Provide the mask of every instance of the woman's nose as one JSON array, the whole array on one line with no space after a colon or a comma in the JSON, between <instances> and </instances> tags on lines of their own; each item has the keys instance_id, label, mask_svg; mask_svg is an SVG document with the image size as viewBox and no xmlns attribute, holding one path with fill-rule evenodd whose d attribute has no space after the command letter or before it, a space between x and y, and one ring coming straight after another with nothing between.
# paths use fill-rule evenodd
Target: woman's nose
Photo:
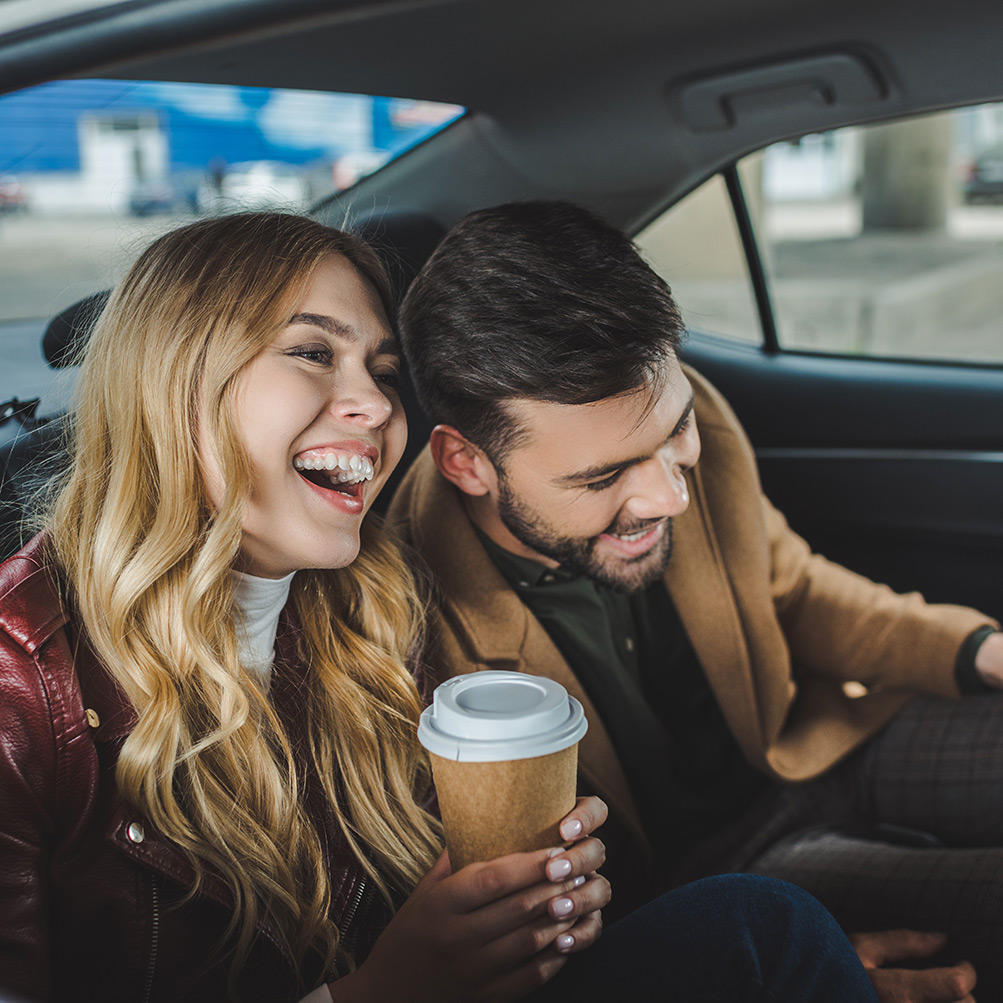
<instances>
[{"instance_id":1,"label":"woman's nose","mask_svg":"<svg viewBox=\"0 0 1003 1003\"><path fill-rule=\"evenodd\" d=\"M331 410L339 419L361 423L368 427L380 427L388 422L393 412L394 404L377 382L367 373L365 378L359 377L352 379L348 385L342 380L332 397Z\"/></svg>"}]
</instances>

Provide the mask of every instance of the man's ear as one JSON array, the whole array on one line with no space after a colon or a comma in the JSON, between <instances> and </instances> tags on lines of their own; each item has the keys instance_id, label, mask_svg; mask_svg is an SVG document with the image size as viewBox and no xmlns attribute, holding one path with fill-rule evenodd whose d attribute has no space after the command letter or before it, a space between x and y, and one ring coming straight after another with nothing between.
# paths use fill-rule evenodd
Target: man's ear
<instances>
[{"instance_id":1,"label":"man's ear","mask_svg":"<svg viewBox=\"0 0 1003 1003\"><path fill-rule=\"evenodd\" d=\"M463 492L472 496L482 496L491 492L497 486L497 475L493 465L482 450L468 440L452 426L441 424L434 427L430 435L430 448L433 459L441 474Z\"/></svg>"}]
</instances>

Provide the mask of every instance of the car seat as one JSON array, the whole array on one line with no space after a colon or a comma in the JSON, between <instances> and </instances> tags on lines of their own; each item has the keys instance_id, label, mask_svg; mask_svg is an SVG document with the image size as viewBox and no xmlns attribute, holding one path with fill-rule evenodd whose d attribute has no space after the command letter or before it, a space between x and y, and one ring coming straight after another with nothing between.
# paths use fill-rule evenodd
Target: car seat
<instances>
[{"instance_id":1,"label":"car seat","mask_svg":"<svg viewBox=\"0 0 1003 1003\"><path fill-rule=\"evenodd\" d=\"M65 426L61 415L37 416L38 400L20 401L16 398L0 406L0 560L19 550L36 529L24 515L37 511L38 496L55 475L65 466L66 449L64 436ZM72 365L86 341L86 337L107 301L108 293L100 291L63 310L48 325L42 339L43 356L52 368L61 368Z\"/></svg>"}]
</instances>

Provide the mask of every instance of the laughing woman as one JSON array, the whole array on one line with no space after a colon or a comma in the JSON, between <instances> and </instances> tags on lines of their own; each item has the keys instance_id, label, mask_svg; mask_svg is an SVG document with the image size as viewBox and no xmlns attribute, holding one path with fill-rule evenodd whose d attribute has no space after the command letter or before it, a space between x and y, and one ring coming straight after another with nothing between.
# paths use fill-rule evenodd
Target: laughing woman
<instances>
[{"instance_id":1,"label":"laughing woman","mask_svg":"<svg viewBox=\"0 0 1003 1003\"><path fill-rule=\"evenodd\" d=\"M246 214L194 223L154 242L117 287L90 341L80 378L68 469L40 535L0 569L0 997L30 1000L177 1001L344 999L469 999L484 991L512 997L548 979L565 960L553 944L576 951L595 940L608 885L590 876L601 861L601 843L586 837L552 861L543 850L449 874L436 819L426 809L430 781L413 733L421 706L412 671L421 615L408 569L366 513L405 447L406 424L396 389L400 368L386 278L375 254L358 239L303 218L280 214ZM578 803L575 829L587 835L602 809L594 800ZM557 918L556 899L575 905Z\"/></svg>"}]
</instances>

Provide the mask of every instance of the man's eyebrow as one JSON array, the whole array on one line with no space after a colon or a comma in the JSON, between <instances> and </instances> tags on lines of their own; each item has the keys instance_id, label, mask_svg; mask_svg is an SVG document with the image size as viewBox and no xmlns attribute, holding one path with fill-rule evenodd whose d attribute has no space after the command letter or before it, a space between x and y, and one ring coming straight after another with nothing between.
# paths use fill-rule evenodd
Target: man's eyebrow
<instances>
[{"instance_id":1,"label":"man's eyebrow","mask_svg":"<svg viewBox=\"0 0 1003 1003\"><path fill-rule=\"evenodd\" d=\"M609 475L617 471L621 471L646 460L650 458L650 454L640 456L636 456L621 461L585 469L574 473L561 476L556 479L556 483L566 485L596 480ZM664 441L668 442L679 434L691 415L694 405L694 398L692 394L689 399L674 427Z\"/></svg>"},{"instance_id":2,"label":"man's eyebrow","mask_svg":"<svg viewBox=\"0 0 1003 1003\"><path fill-rule=\"evenodd\" d=\"M288 320L289 325L298 324L312 325L320 328L333 336L345 339L350 342L357 341L359 336L358 331L352 326L330 316L311 313L298 313ZM400 356L401 352L397 341L392 337L386 337L379 342L374 353L378 355L387 354Z\"/></svg>"}]
</instances>

